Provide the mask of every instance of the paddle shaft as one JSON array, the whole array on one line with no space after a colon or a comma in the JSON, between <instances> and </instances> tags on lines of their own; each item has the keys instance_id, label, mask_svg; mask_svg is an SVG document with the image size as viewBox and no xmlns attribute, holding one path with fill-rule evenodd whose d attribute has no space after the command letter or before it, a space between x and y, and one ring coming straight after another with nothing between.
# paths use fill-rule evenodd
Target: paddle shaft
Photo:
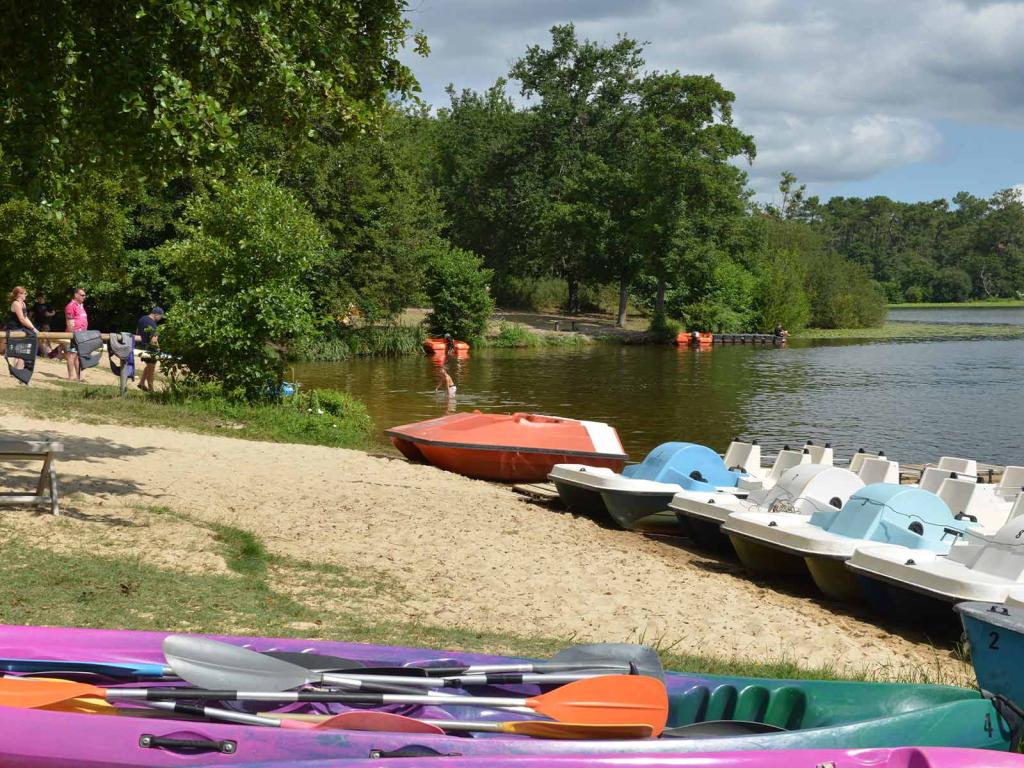
<instances>
[{"instance_id":1,"label":"paddle shaft","mask_svg":"<svg viewBox=\"0 0 1024 768\"><path fill-rule=\"evenodd\" d=\"M240 701L309 702L383 705L392 704L458 704L483 707L531 707L531 699L504 697L486 697L451 695L419 695L364 693L347 693L320 691L246 691L212 690L185 688L157 688L113 689L98 689L100 695L110 701Z\"/></svg>"},{"instance_id":2,"label":"paddle shaft","mask_svg":"<svg viewBox=\"0 0 1024 768\"><path fill-rule=\"evenodd\" d=\"M356 680L371 683L376 682L428 688L463 687L489 685L519 685L523 684L558 685L604 675L604 671L598 672L556 674L493 673L452 677L414 677L351 673L338 674L330 673L322 675L321 682L326 685L337 684L344 685L346 681Z\"/></svg>"}]
</instances>

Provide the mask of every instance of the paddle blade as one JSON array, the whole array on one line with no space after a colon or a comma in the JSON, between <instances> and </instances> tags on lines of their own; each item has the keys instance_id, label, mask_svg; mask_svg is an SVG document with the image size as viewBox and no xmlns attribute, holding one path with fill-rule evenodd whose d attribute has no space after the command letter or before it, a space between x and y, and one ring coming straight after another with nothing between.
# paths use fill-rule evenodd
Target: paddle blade
<instances>
[{"instance_id":1,"label":"paddle blade","mask_svg":"<svg viewBox=\"0 0 1024 768\"><path fill-rule=\"evenodd\" d=\"M611 725L625 723L645 724L651 726L654 736L660 735L666 724L668 715L668 697L664 684L657 679L644 676L611 675L587 679L571 683L548 693L527 699L526 705L556 721Z\"/></svg>"},{"instance_id":2,"label":"paddle blade","mask_svg":"<svg viewBox=\"0 0 1024 768\"><path fill-rule=\"evenodd\" d=\"M178 676L195 686L208 689L284 691L302 686L312 679L311 674L301 667L294 664L230 644L199 637L179 635L168 635L163 642L163 651L168 663Z\"/></svg>"},{"instance_id":3,"label":"paddle blade","mask_svg":"<svg viewBox=\"0 0 1024 768\"><path fill-rule=\"evenodd\" d=\"M366 666L358 661L329 655L301 652L270 651L262 653L264 655L302 667L305 669L318 672L334 672L357 670L361 670Z\"/></svg>"},{"instance_id":4,"label":"paddle blade","mask_svg":"<svg viewBox=\"0 0 1024 768\"><path fill-rule=\"evenodd\" d=\"M61 680L2 678L0 682L0 706L20 708L37 708L50 706L81 697L104 697L104 690L90 685Z\"/></svg>"},{"instance_id":5,"label":"paddle blade","mask_svg":"<svg viewBox=\"0 0 1024 768\"><path fill-rule=\"evenodd\" d=\"M317 728L321 729L328 728L365 731L380 731L404 733L433 734L445 734L444 730L434 725L411 718L391 713L374 711L350 711L331 717L317 724Z\"/></svg>"},{"instance_id":6,"label":"paddle blade","mask_svg":"<svg viewBox=\"0 0 1024 768\"><path fill-rule=\"evenodd\" d=\"M589 740L612 739L639 739L653 737L654 729L650 724L599 724L538 721L510 721L502 723L502 732L548 739L585 739Z\"/></svg>"}]
</instances>

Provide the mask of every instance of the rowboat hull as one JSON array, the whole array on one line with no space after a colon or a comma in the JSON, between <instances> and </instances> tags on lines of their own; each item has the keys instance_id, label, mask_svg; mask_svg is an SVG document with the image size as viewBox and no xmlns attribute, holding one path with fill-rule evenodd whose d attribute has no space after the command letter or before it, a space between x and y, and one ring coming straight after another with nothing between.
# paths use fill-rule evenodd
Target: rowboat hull
<instances>
[{"instance_id":1,"label":"rowboat hull","mask_svg":"<svg viewBox=\"0 0 1024 768\"><path fill-rule=\"evenodd\" d=\"M627 458L616 431L607 424L531 414L488 414L474 412L456 414L392 428L385 431L396 448L411 461L428 463L442 469L475 478L505 482L542 482L555 465L573 462L619 471Z\"/></svg>"}]
</instances>

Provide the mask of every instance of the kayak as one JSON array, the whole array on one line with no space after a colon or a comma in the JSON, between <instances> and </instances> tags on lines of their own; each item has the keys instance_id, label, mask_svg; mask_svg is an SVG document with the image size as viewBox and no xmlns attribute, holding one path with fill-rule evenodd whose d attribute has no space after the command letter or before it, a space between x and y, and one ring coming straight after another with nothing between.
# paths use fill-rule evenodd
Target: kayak
<instances>
[{"instance_id":1,"label":"kayak","mask_svg":"<svg viewBox=\"0 0 1024 768\"><path fill-rule=\"evenodd\" d=\"M616 431L610 426L603 423L526 413L496 414L475 412L461 413L394 427L385 431L397 449L411 461L430 463L442 469L475 478L507 482L542 482L555 465L572 461L621 471L627 457Z\"/></svg>"},{"instance_id":2,"label":"kayak","mask_svg":"<svg viewBox=\"0 0 1024 768\"><path fill-rule=\"evenodd\" d=\"M0 707L0 765L21 768L119 768L123 766L222 765L271 761L301 761L368 757L373 753L400 754L414 747L433 753L471 757L629 754L662 755L696 752L926 746L942 746L1007 750L1014 740L999 703L974 690L931 685L786 680L666 673L669 729L684 728L680 738L645 738L625 740L573 740L523 737L501 733L462 735L340 730L293 730L188 719L158 711L147 717ZM167 633L106 630L0 626L0 653L8 670L12 659L47 660L36 668L44 672L53 660L164 665L162 643ZM336 656L371 666L406 667L517 664L530 660L466 653L307 640L220 636L213 639L257 651L311 652ZM391 705L390 710L420 718L474 720L482 723L536 721L537 714L445 703L441 705ZM525 684L465 688L461 693L479 696L541 696L564 689ZM348 711L341 705L293 703L285 708L292 713ZM685 738L687 725L731 729L732 735ZM270 712L269 705L246 702L246 711ZM750 732L751 723L772 732Z\"/></svg>"},{"instance_id":3,"label":"kayak","mask_svg":"<svg viewBox=\"0 0 1024 768\"><path fill-rule=\"evenodd\" d=\"M423 341L422 345L427 354L439 353L444 353L447 348L447 341L443 338L428 338ZM459 340L454 340L454 348L456 352L469 352L470 346L467 342Z\"/></svg>"},{"instance_id":4,"label":"kayak","mask_svg":"<svg viewBox=\"0 0 1024 768\"><path fill-rule=\"evenodd\" d=\"M1021 768L1020 755L951 748L921 748L901 747L892 749L837 750L833 749L776 751L772 753L751 752L696 753L672 755L644 756L615 754L587 755L476 757L448 756L405 757L400 762L402 768L821 768L983 768ZM304 763L303 768L380 768L379 759L343 759ZM252 764L239 768L286 768L296 764L288 761Z\"/></svg>"}]
</instances>

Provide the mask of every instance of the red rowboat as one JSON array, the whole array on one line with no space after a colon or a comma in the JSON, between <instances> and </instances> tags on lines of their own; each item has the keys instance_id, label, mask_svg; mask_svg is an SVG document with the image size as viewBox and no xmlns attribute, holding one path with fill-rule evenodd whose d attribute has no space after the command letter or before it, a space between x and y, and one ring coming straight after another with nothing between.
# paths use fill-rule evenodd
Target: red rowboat
<instances>
[{"instance_id":1,"label":"red rowboat","mask_svg":"<svg viewBox=\"0 0 1024 768\"><path fill-rule=\"evenodd\" d=\"M392 428L385 431L396 447L411 461L429 463L446 470L476 478L509 482L543 482L556 463L581 463L620 471L627 458L616 431L608 424L532 414L487 414L475 411L471 413L460 413Z\"/></svg>"}]
</instances>

